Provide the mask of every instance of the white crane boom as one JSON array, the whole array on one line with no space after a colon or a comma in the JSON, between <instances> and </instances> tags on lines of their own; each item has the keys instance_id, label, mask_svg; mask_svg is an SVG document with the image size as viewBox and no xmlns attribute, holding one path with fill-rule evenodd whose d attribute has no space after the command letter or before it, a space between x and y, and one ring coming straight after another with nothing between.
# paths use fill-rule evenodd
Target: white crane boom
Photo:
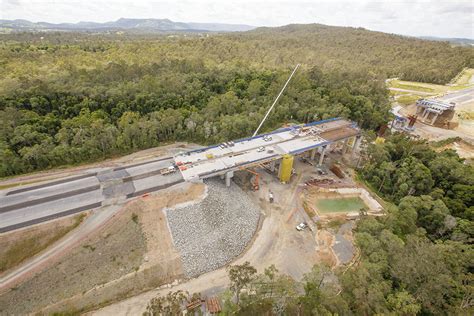
<instances>
[{"instance_id":1,"label":"white crane boom","mask_svg":"<svg viewBox=\"0 0 474 316\"><path fill-rule=\"evenodd\" d=\"M256 130L255 131L252 137L256 136L258 132L267 118L270 113L276 104L286 87L290 81L297 70L299 68L300 64L297 64L293 71L281 90L271 106L265 115L263 119Z\"/></svg>"}]
</instances>

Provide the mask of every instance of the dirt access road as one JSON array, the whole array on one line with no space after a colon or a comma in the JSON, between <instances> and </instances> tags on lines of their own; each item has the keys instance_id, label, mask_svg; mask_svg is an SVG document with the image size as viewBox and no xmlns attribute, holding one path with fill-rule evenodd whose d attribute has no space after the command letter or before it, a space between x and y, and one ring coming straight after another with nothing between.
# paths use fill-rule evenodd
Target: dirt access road
<instances>
[{"instance_id":1,"label":"dirt access road","mask_svg":"<svg viewBox=\"0 0 474 316\"><path fill-rule=\"evenodd\" d=\"M317 244L312 233L308 230L300 232L296 231L295 226L304 219L303 215L300 210L293 211L294 206L292 200L293 195L297 192L298 186L313 176L307 173L295 177L292 183L287 185L280 184L275 177L260 170L261 180L261 187L259 191L249 193L262 209L265 215L260 229L245 253L235 260L232 264L241 264L247 260L260 272L269 265L274 264L280 272L289 275L295 279L299 280L320 260L317 254ZM185 290L190 293L199 292L203 295L214 295L223 291L228 285L228 278L225 268L221 268L176 285L150 291L144 293L89 313L87 315L139 315L143 313L149 300L158 295L166 294L170 291ZM271 204L267 202L269 189L275 194L275 202Z\"/></svg>"}]
</instances>

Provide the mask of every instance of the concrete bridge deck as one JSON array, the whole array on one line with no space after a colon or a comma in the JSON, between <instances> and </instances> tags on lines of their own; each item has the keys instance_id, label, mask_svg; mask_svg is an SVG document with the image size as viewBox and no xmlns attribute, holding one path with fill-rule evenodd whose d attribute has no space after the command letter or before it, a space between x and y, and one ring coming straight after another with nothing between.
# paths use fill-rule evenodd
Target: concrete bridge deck
<instances>
[{"instance_id":1,"label":"concrete bridge deck","mask_svg":"<svg viewBox=\"0 0 474 316\"><path fill-rule=\"evenodd\" d=\"M352 122L339 118L321 121L280 129L270 133L258 135L254 137L237 140L230 144L226 143L208 147L179 155L174 157L175 163L179 166L183 178L188 181L203 179L230 172L279 159L286 155L294 155L315 149L319 147L324 148L332 143L360 135L360 129Z\"/></svg>"}]
</instances>

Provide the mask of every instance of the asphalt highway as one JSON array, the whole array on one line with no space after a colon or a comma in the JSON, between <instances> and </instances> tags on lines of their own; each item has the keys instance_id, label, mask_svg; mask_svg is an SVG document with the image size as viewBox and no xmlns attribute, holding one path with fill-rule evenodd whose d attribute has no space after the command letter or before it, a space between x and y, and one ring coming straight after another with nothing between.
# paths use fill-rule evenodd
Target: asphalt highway
<instances>
[{"instance_id":1,"label":"asphalt highway","mask_svg":"<svg viewBox=\"0 0 474 316\"><path fill-rule=\"evenodd\" d=\"M446 101L447 102L454 102L458 104L460 104L464 103L471 102L474 100L474 87L473 87L471 88L470 88L447 94L439 99Z\"/></svg>"},{"instance_id":2,"label":"asphalt highway","mask_svg":"<svg viewBox=\"0 0 474 316\"><path fill-rule=\"evenodd\" d=\"M16 188L0 191L0 233L24 227L60 217L69 215L83 211L120 203L128 199L151 192L157 191L184 181L179 171L168 175L161 175L160 170L169 167L173 162L172 157L167 157L127 166L98 171L92 170L86 174L53 181L47 183Z\"/></svg>"}]
</instances>

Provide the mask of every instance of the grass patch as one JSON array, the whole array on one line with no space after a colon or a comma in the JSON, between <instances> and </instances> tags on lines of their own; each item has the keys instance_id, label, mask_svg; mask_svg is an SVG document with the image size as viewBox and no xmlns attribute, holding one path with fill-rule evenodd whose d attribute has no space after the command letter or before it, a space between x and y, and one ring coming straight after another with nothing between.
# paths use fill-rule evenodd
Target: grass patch
<instances>
[{"instance_id":1,"label":"grass patch","mask_svg":"<svg viewBox=\"0 0 474 316\"><path fill-rule=\"evenodd\" d=\"M454 91L458 91L473 87L474 85L472 84L468 84L464 85L460 85L450 86L449 89L450 90Z\"/></svg>"},{"instance_id":2,"label":"grass patch","mask_svg":"<svg viewBox=\"0 0 474 316\"><path fill-rule=\"evenodd\" d=\"M389 88L396 88L408 90L413 91L424 92L436 94L441 94L446 93L452 91L457 91L472 87L474 84L469 83L471 79L474 74L474 69L464 69L457 77L453 79L451 85L441 85L419 82L406 81L396 80L390 80L388 83ZM389 92L391 96L402 95L410 92L404 91L393 91L393 90Z\"/></svg>"},{"instance_id":3,"label":"grass patch","mask_svg":"<svg viewBox=\"0 0 474 316\"><path fill-rule=\"evenodd\" d=\"M474 112L460 111L458 114L459 119L462 120L474 120Z\"/></svg>"},{"instance_id":4,"label":"grass patch","mask_svg":"<svg viewBox=\"0 0 474 316\"><path fill-rule=\"evenodd\" d=\"M74 221L69 226L58 228L60 229L41 231L40 233L32 234L25 238L22 238L17 241L3 246L3 248L0 252L0 273L5 271L19 264L28 258L32 257L49 246L75 228L82 222L85 217L85 213L74 216Z\"/></svg>"},{"instance_id":5,"label":"grass patch","mask_svg":"<svg viewBox=\"0 0 474 316\"><path fill-rule=\"evenodd\" d=\"M390 96L394 96L405 95L410 94L410 92L400 91L393 90L389 90L389 94Z\"/></svg>"},{"instance_id":6,"label":"grass patch","mask_svg":"<svg viewBox=\"0 0 474 316\"><path fill-rule=\"evenodd\" d=\"M421 98L420 96L416 95L403 95L396 99L396 100L399 104L406 105L414 104L417 100Z\"/></svg>"},{"instance_id":7,"label":"grass patch","mask_svg":"<svg viewBox=\"0 0 474 316\"><path fill-rule=\"evenodd\" d=\"M19 186L33 184L38 182L42 182L44 180L36 180L38 181L21 182L8 184L2 185L0 185L0 190L8 189L11 188Z\"/></svg>"},{"instance_id":8,"label":"grass patch","mask_svg":"<svg viewBox=\"0 0 474 316\"><path fill-rule=\"evenodd\" d=\"M392 81L390 81L390 87L408 90L418 91L425 92L429 92L436 93L436 89L420 85L414 82L412 83L401 83L400 81L394 80Z\"/></svg>"}]
</instances>

